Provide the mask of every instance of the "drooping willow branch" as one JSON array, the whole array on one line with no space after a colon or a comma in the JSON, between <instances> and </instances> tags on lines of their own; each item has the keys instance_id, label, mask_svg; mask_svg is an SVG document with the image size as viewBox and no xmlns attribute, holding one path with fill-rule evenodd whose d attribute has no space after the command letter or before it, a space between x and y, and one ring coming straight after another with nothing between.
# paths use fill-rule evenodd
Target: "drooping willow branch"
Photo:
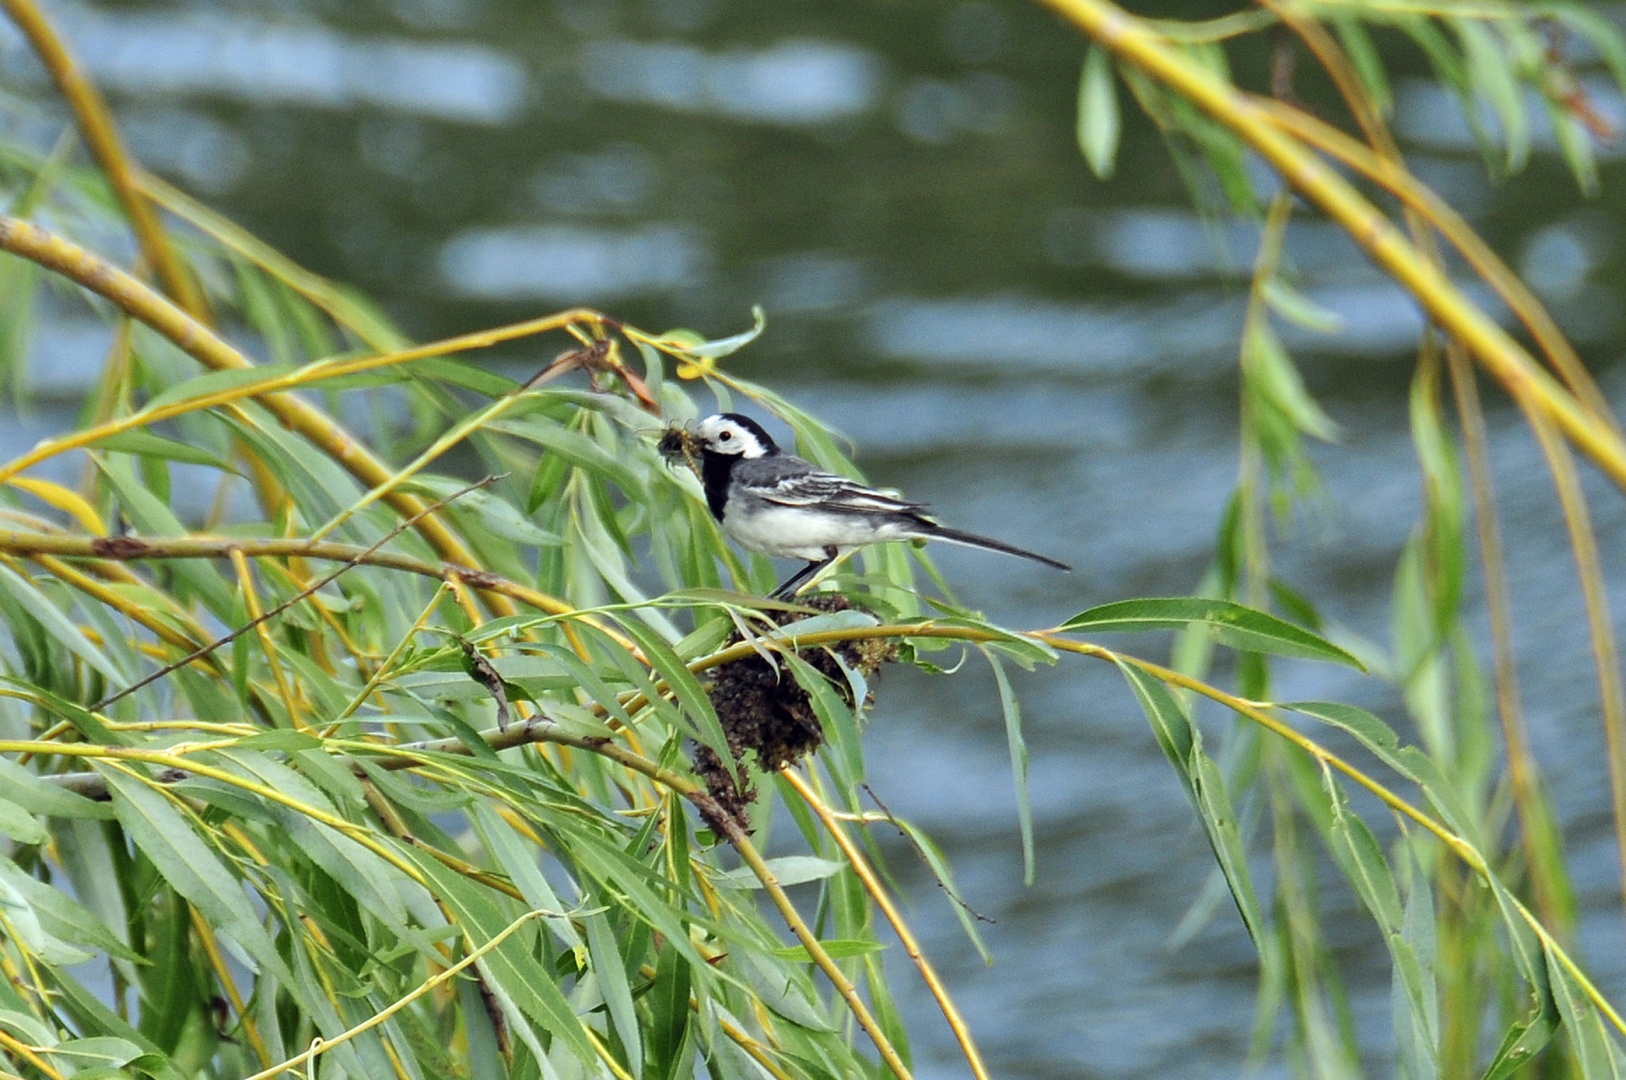
<instances>
[{"instance_id":1,"label":"drooping willow branch","mask_svg":"<svg viewBox=\"0 0 1626 1080\"><path fill-rule=\"evenodd\" d=\"M138 189L137 170L125 152L104 100L32 0L0 0L52 77L72 111L81 134L125 210L144 259L153 268L169 296L195 319L207 319L207 303L193 279L186 273L145 194Z\"/></svg>"},{"instance_id":2,"label":"drooping willow branch","mask_svg":"<svg viewBox=\"0 0 1626 1080\"><path fill-rule=\"evenodd\" d=\"M25 221L0 214L0 248L46 267L107 298L127 314L153 329L211 370L247 370L256 366L245 355L194 318L132 276L81 247ZM272 393L258 399L283 425L310 440L367 487L377 486L388 479L392 471L340 425L313 406L287 393ZM461 564L475 561L462 542L432 514L419 521L417 529L443 559ZM385 501L404 517L420 514L426 505L416 496L396 490ZM25 456L23 465L13 462L0 475L0 482L34 462ZM502 615L514 613L504 599Z\"/></svg>"},{"instance_id":3,"label":"drooping willow branch","mask_svg":"<svg viewBox=\"0 0 1626 1080\"><path fill-rule=\"evenodd\" d=\"M1166 86L1228 128L1270 163L1288 184L1340 225L1367 254L1411 293L1434 320L1466 346L1482 366L1525 408L1542 412L1621 489L1626 492L1626 440L1541 367L1526 350L1481 309L1466 298L1440 267L1424 256L1394 223L1310 148L1283 130L1268 105L1230 84L1140 20L1107 0L1041 0L1128 64Z\"/></svg>"},{"instance_id":4,"label":"drooping willow branch","mask_svg":"<svg viewBox=\"0 0 1626 1080\"><path fill-rule=\"evenodd\" d=\"M1266 704L1244 700L1174 670L1050 630L1017 635L1060 651L1135 667L1176 688L1206 696L1286 740L1378 798L1381 802L1434 836L1475 873L1488 879L1495 873L1477 847L1385 785L1273 715ZM491 730L480 733L484 744L494 751L533 742L550 742L599 754L672 789L704 811L719 809L708 793L686 777L661 766L608 737L567 731L539 716L505 731ZM815 647L853 640L931 638L991 644L1012 637L1007 631L926 622L819 631L796 636L797 648ZM341 753L364 753L375 767L398 771L423 766L428 755L472 755L472 749L456 737L389 746L330 739L326 744ZM1534 913L1514 899L1519 916L1574 977L1590 1001L1618 1032L1626 1036L1626 1022L1572 959ZM97 774L73 773L41 778L92 798L105 793L105 784ZM687 665L695 674L754 653L757 643L739 643ZM0 750L52 753L56 744L0 744ZM629 692L622 705L634 710L645 697ZM737 837L723 829L732 843L749 841L736 827ZM83 747L68 751L83 755Z\"/></svg>"},{"instance_id":5,"label":"drooping willow branch","mask_svg":"<svg viewBox=\"0 0 1626 1080\"><path fill-rule=\"evenodd\" d=\"M740 825L700 784L605 737L569 731L540 716L506 730L481 733L493 751L531 743L549 743L598 754L669 789L689 801L722 832L761 884L799 942L835 988L896 1078L910 1080L910 1071L848 979L798 912L764 859ZM186 760L189 753L228 747L233 740L219 740L157 752L138 748L0 740L0 753L54 754L111 761L143 762L166 769L160 780L177 780L192 772L245 789L292 807L290 797L222 770ZM365 755L371 765L393 771L421 767L440 754L470 755L470 747L452 738L387 748L352 740L326 740L327 745L352 754ZM107 797L107 783L99 773L75 773L40 778L89 797ZM402 865L398 857L348 822L310 807L310 816L361 841L394 865Z\"/></svg>"}]
</instances>

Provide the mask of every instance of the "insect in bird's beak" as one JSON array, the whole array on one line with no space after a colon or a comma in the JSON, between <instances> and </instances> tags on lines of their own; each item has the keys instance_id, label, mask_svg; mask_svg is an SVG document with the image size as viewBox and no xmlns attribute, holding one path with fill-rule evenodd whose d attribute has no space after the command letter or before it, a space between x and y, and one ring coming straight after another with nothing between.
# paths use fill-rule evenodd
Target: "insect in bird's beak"
<instances>
[{"instance_id":1,"label":"insect in bird's beak","mask_svg":"<svg viewBox=\"0 0 1626 1080\"><path fill-rule=\"evenodd\" d=\"M683 461L698 474L699 470L697 458L701 450L700 440L693 432L685 428L673 426L666 429L656 447L670 466Z\"/></svg>"}]
</instances>

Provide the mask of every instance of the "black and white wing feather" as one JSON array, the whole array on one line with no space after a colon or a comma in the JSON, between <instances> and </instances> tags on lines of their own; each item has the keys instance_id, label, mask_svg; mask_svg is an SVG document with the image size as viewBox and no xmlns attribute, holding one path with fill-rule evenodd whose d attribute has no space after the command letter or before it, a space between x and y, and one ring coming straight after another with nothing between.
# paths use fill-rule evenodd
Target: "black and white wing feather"
<instances>
[{"instance_id":1,"label":"black and white wing feather","mask_svg":"<svg viewBox=\"0 0 1626 1080\"><path fill-rule=\"evenodd\" d=\"M769 503L780 506L816 508L835 513L868 514L902 514L912 517L925 513L925 504L902 500L893 494L866 486L848 478L819 471L811 471L805 474L783 477L774 482L751 486L751 493Z\"/></svg>"}]
</instances>

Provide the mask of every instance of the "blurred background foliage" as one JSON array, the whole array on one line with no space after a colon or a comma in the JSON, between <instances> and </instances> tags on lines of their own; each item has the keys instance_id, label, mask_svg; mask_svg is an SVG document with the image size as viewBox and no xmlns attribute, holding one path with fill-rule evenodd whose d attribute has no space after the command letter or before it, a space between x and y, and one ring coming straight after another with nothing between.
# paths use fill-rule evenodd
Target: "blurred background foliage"
<instances>
[{"instance_id":1,"label":"blurred background foliage","mask_svg":"<svg viewBox=\"0 0 1626 1080\"><path fill-rule=\"evenodd\" d=\"M382 1075L836 1076L986 1071L972 1036L993 1044L1000 1074L1279 1071L1318 1076L1611 1075L1619 1071L1626 735L1608 589L1626 458L1609 400L1612 223L1554 207L1608 189L1624 53L1607 9L1583 5L1274 4L1143 22L1088 0L1019 5L854 7L836 32L807 13L692 3L343 7L270 17L253 6L6 4L0 174L0 366L17 412L0 469L1 789L0 1044L17 1076ZM821 403L954 520L1087 565L1083 585L965 561L965 602L913 551L865 552L831 582L847 598L790 632L758 604L776 569L722 544L688 475L654 450L662 425L737 406L788 424L803 455L851 472ZM804 769L736 753L761 712L819 722L827 743ZM1497 257L1488 206L1531 185L1544 216L1517 260L1534 293ZM858 728L873 691L935 722L867 731L890 768L875 801ZM944 884L926 944L970 959L936 973L892 895ZM1003 788L962 780L960 716L996 747ZM1144 973L1160 954L1199 957L1173 980L1228 999L1206 1012ZM1098 215L1090 191L1190 199L1195 217L1128 203ZM1540 764L1554 733L1576 738L1556 766L1586 780L1568 805ZM1364 505L1378 532L1315 540L1316 523ZM974 963L1023 922L1041 931L991 949L1006 982L977 985ZM1543 635L1518 648L1531 565ZM1170 662L1144 660L1142 631L1175 631ZM1111 305L1060 301L1104 273ZM557 145L517 179L503 152ZM902 646L874 687L873 639ZM1025 511L974 518L994 490ZM1417 301L1366 271L1352 240ZM1084 452L1118 459L1116 488ZM709 330L644 333L618 319ZM983 896L1014 918L985 926Z\"/></svg>"}]
</instances>

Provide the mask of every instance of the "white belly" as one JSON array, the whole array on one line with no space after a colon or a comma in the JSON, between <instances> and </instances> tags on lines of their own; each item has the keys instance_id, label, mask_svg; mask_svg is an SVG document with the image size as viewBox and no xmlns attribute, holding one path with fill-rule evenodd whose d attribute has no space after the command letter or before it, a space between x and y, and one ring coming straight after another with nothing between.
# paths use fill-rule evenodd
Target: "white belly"
<instances>
[{"instance_id":1,"label":"white belly","mask_svg":"<svg viewBox=\"0 0 1626 1080\"><path fill-rule=\"evenodd\" d=\"M824 560L830 547L842 552L871 543L907 539L920 535L919 531L905 520L887 521L878 525L875 520L848 514L821 513L805 509L766 506L742 520L725 510L723 525L725 532L747 549L773 556L801 558L810 561Z\"/></svg>"}]
</instances>

